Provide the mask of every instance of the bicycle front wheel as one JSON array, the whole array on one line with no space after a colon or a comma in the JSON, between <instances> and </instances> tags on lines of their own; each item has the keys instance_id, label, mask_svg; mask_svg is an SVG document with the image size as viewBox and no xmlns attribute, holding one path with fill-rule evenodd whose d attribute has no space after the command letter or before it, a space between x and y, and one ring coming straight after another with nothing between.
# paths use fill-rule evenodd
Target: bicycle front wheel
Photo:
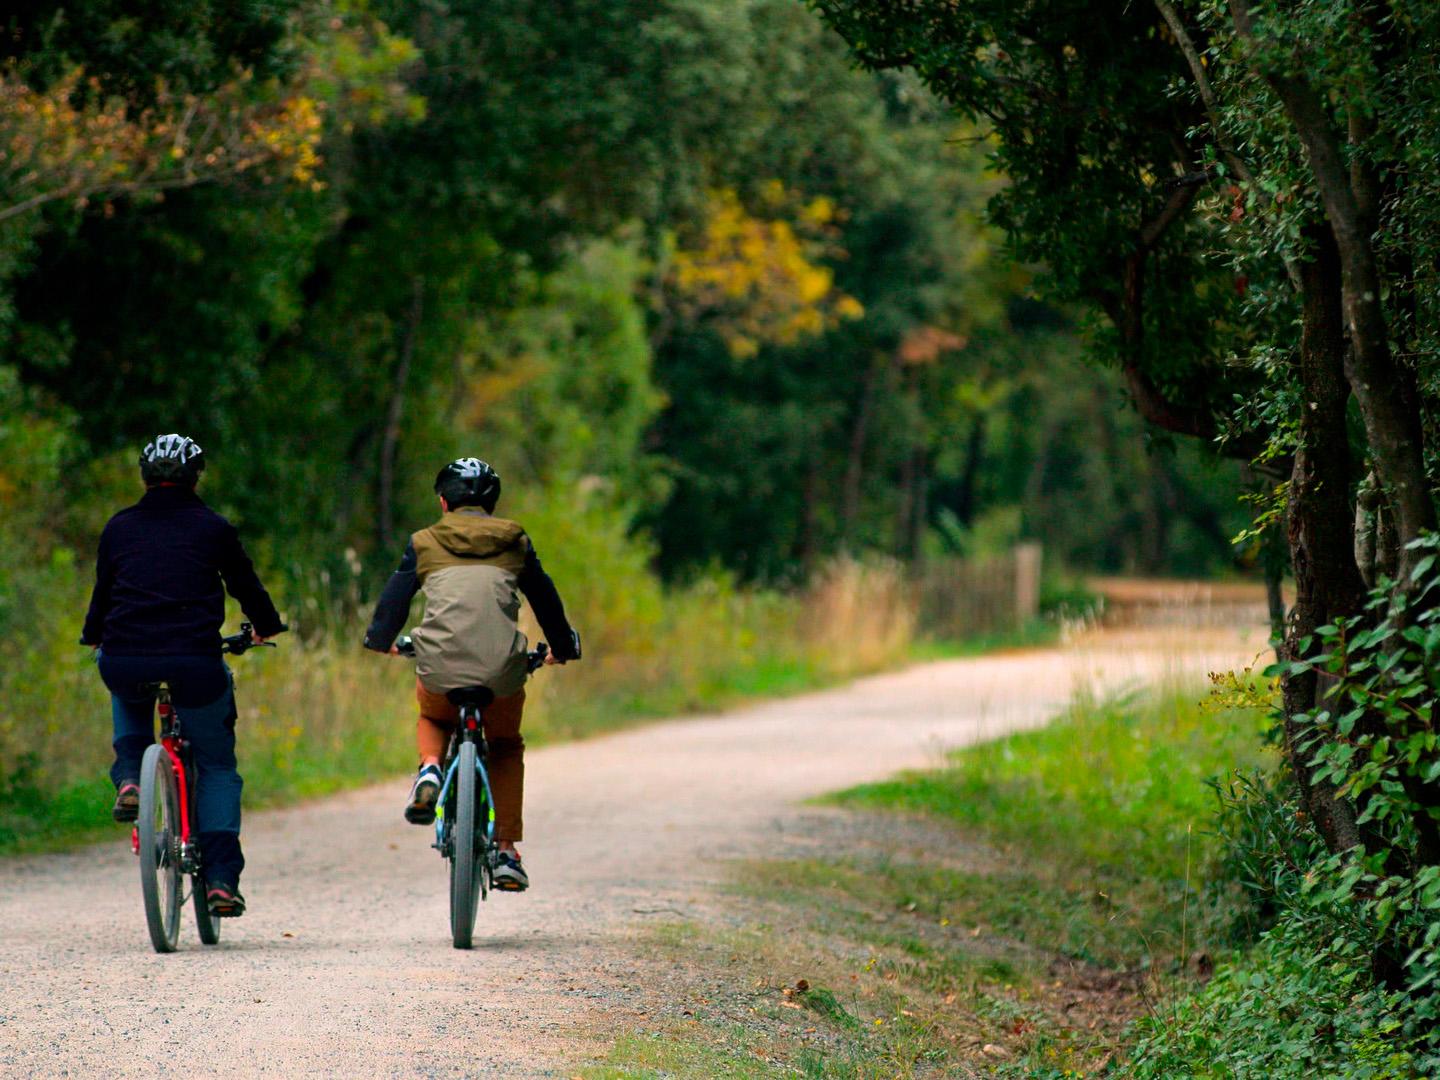
<instances>
[{"instance_id":1,"label":"bicycle front wheel","mask_svg":"<svg viewBox=\"0 0 1440 1080\"><path fill-rule=\"evenodd\" d=\"M477 853L479 846L477 815L478 800L477 753L474 743L465 741L460 747L456 775L455 804L456 808L452 838L452 853L450 865L450 887L451 925L454 948L467 950L472 944L473 930L479 896L479 878L482 868Z\"/></svg>"},{"instance_id":2,"label":"bicycle front wheel","mask_svg":"<svg viewBox=\"0 0 1440 1080\"><path fill-rule=\"evenodd\" d=\"M180 819L177 787L170 758L161 744L152 744L146 751L142 762L138 823L141 884L148 929L154 949L162 953L173 952L177 947L182 900L182 879L180 867Z\"/></svg>"}]
</instances>

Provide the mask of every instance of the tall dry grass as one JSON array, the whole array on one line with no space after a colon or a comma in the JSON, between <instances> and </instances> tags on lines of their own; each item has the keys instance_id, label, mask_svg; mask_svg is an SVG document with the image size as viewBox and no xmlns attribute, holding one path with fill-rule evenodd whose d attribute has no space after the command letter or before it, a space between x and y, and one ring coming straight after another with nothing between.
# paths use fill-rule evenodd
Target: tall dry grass
<instances>
[{"instance_id":1,"label":"tall dry grass","mask_svg":"<svg viewBox=\"0 0 1440 1080\"><path fill-rule=\"evenodd\" d=\"M831 675L843 676L872 671L895 663L907 655L916 633L918 613L915 595L902 564L893 560L859 560L839 557L823 567L799 596L802 617L796 630L800 645Z\"/></svg>"},{"instance_id":2,"label":"tall dry grass","mask_svg":"<svg viewBox=\"0 0 1440 1080\"><path fill-rule=\"evenodd\" d=\"M586 655L582 663L544 669L531 683L525 730L531 744L585 736L664 716L723 707L747 698L796 691L902 662L910 652L916 617L900 564L838 559L821 570L807 587L789 593L741 588L719 574L684 588L664 590L647 573L626 592L609 583L579 581L566 592L572 619L585 633ZM406 770L413 764L414 678L412 665L362 650L363 619L357 614L278 639L278 646L231 659L239 701L239 753L248 806L312 796ZM87 651L75 645L85 598L83 583L73 578L51 598L58 614L43 637L7 654L0 675L0 797L0 850L46 846L108 817L109 701Z\"/></svg>"}]
</instances>

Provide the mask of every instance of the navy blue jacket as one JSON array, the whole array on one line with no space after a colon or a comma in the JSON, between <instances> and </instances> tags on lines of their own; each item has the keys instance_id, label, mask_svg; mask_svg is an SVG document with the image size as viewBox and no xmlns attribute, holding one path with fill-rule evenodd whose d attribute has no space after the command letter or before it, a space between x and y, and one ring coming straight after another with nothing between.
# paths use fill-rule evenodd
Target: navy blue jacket
<instances>
[{"instance_id":1,"label":"navy blue jacket","mask_svg":"<svg viewBox=\"0 0 1440 1080\"><path fill-rule=\"evenodd\" d=\"M119 512L107 524L100 539L95 586L80 643L102 646L106 653L118 656L191 655L218 654L225 613L224 589L228 589L261 636L270 637L285 628L230 522L206 506L191 488L176 486L151 487L137 504Z\"/></svg>"}]
</instances>

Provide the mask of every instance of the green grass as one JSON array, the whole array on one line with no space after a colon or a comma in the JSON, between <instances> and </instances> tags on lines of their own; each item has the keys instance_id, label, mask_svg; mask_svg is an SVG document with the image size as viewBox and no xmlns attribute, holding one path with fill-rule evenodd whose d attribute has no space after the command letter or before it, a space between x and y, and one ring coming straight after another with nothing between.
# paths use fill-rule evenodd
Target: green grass
<instances>
[{"instance_id":1,"label":"green grass","mask_svg":"<svg viewBox=\"0 0 1440 1080\"><path fill-rule=\"evenodd\" d=\"M853 840L824 856L751 862L738 868L734 888L746 918L738 929L691 928L680 941L655 933L651 944L709 988L727 981L764 1029L769 1072L732 1075L801 1075L823 1077L1092 1075L1127 1040L1128 1025L1150 1002L1190 986L1184 955L1225 949L1231 893L1205 889L1219 846L1209 830L1218 803L1207 780L1261 763L1260 717L1253 711L1204 707L1199 688L1096 701L1081 698L1049 727L954 753L944 767L838 793L826 800L855 814ZM615 1045L605 1076L702 1075L716 1064L698 1050L724 1041L719 1021L700 1019L665 1041L665 1062L645 1064L633 1056L640 1046L627 1036ZM802 973L810 987L779 1004L780 987Z\"/></svg>"},{"instance_id":2,"label":"green grass","mask_svg":"<svg viewBox=\"0 0 1440 1080\"><path fill-rule=\"evenodd\" d=\"M1262 763L1262 717L1254 711L1209 709L1196 704L1196 692L1171 691L1154 696L1078 701L1052 725L954 753L945 769L905 774L892 780L856 788L833 797L839 805L923 814L944 820L998 844L1014 847L1030 862L1088 868L1122 882L1168 886L1196 873L1216 851L1209 827L1218 803L1206 781L1235 769Z\"/></svg>"},{"instance_id":3,"label":"green grass","mask_svg":"<svg viewBox=\"0 0 1440 1080\"><path fill-rule=\"evenodd\" d=\"M756 1040L738 1024L726 1032L727 1040L712 1044L678 1028L662 1033L626 1033L616 1041L606 1063L582 1069L578 1075L588 1080L666 1080L672 1078L755 1080L776 1075L770 1065L752 1049Z\"/></svg>"}]
</instances>

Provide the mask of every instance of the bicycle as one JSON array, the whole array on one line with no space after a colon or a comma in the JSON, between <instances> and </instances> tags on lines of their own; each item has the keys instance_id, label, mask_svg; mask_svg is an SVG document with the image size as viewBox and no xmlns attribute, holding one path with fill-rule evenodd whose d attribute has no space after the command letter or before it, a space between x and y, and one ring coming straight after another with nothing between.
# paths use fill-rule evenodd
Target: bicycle
<instances>
[{"instance_id":1,"label":"bicycle","mask_svg":"<svg viewBox=\"0 0 1440 1080\"><path fill-rule=\"evenodd\" d=\"M170 700L170 688L162 681L146 686L155 694L160 722L160 739L146 750L142 760L138 817L131 836L132 851L139 857L142 893L147 925L155 952L166 953L176 951L184 902L183 878L190 877L194 913L200 940L205 945L219 944L220 921L208 911L202 852L193 831L197 808L195 767L189 742L182 735L180 719ZM222 638L222 653L239 656L254 647L275 647L273 642L255 642L251 623L242 623L239 633Z\"/></svg>"},{"instance_id":2,"label":"bicycle","mask_svg":"<svg viewBox=\"0 0 1440 1080\"><path fill-rule=\"evenodd\" d=\"M486 763L488 749L483 733L483 710L494 701L495 693L483 685L451 690L445 695L461 714L441 765L443 780L436 808L436 839L432 845L449 864L450 892L450 926L455 949L471 949L478 901L489 897L498 850L494 837L495 812ZM543 667L549 648L542 641L527 656L527 675ZM395 641L396 652L403 656L415 657L414 641L406 634Z\"/></svg>"}]
</instances>

